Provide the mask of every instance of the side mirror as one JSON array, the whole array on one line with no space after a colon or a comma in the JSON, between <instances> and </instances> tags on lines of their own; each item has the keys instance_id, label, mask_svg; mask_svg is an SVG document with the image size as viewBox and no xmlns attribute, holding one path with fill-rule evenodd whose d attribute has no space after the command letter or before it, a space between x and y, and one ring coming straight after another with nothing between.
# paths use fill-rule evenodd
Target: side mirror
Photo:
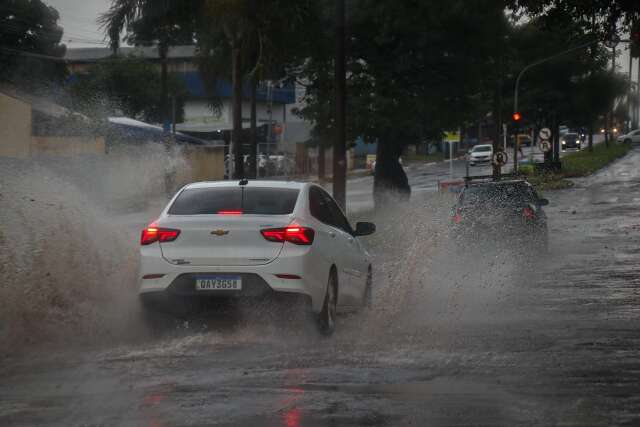
<instances>
[{"instance_id":1,"label":"side mirror","mask_svg":"<svg viewBox=\"0 0 640 427\"><path fill-rule=\"evenodd\" d=\"M549 204L549 203L548 199L544 198L540 198L539 200L538 198L538 205L541 206L545 206Z\"/></svg>"},{"instance_id":2,"label":"side mirror","mask_svg":"<svg viewBox=\"0 0 640 427\"><path fill-rule=\"evenodd\" d=\"M357 222L355 231L354 235L357 236L363 236L370 235L374 233L376 229L375 224L368 222Z\"/></svg>"}]
</instances>

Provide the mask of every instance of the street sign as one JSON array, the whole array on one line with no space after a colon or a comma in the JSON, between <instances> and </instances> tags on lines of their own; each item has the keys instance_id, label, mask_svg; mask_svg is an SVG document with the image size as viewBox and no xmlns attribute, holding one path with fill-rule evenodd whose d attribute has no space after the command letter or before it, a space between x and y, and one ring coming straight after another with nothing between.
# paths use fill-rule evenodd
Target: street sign
<instances>
[{"instance_id":1,"label":"street sign","mask_svg":"<svg viewBox=\"0 0 640 427\"><path fill-rule=\"evenodd\" d=\"M508 157L506 153L502 151L498 151L493 154L493 162L494 164L499 166L503 166L507 163L508 159Z\"/></svg>"},{"instance_id":2,"label":"street sign","mask_svg":"<svg viewBox=\"0 0 640 427\"><path fill-rule=\"evenodd\" d=\"M452 131L450 132L445 132L444 139L447 142L460 142L460 132L458 131Z\"/></svg>"},{"instance_id":3,"label":"street sign","mask_svg":"<svg viewBox=\"0 0 640 427\"><path fill-rule=\"evenodd\" d=\"M548 128L541 128L539 132L539 136L541 140L549 140L551 136L551 130Z\"/></svg>"},{"instance_id":4,"label":"street sign","mask_svg":"<svg viewBox=\"0 0 640 427\"><path fill-rule=\"evenodd\" d=\"M547 140L541 140L539 143L539 149L543 152L549 152L551 149L551 143Z\"/></svg>"}]
</instances>

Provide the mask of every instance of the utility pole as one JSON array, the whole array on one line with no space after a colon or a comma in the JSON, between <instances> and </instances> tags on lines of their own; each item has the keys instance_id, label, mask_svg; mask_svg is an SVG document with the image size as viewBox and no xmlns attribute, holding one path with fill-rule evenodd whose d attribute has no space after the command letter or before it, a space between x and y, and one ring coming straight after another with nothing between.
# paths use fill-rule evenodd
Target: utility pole
<instances>
[{"instance_id":1,"label":"utility pole","mask_svg":"<svg viewBox=\"0 0 640 427\"><path fill-rule=\"evenodd\" d=\"M176 98L174 94L171 99L172 99L172 133L175 137L176 129Z\"/></svg>"},{"instance_id":2,"label":"utility pole","mask_svg":"<svg viewBox=\"0 0 640 427\"><path fill-rule=\"evenodd\" d=\"M609 122L607 126L605 133L605 144L608 148L610 140L612 142L614 138L613 132L614 122L614 118L615 100L612 100L611 109L609 115ZM612 46L611 69L611 73L612 79L615 75L615 67L616 51L616 47L615 42Z\"/></svg>"},{"instance_id":3,"label":"utility pole","mask_svg":"<svg viewBox=\"0 0 640 427\"><path fill-rule=\"evenodd\" d=\"M637 128L640 124L639 125L640 117L640 58L638 58L638 65L636 71L636 102L635 121L635 125Z\"/></svg>"},{"instance_id":4,"label":"utility pole","mask_svg":"<svg viewBox=\"0 0 640 427\"><path fill-rule=\"evenodd\" d=\"M629 116L627 122L625 123L626 127L626 131L629 132L633 129L632 125L633 119L633 114L631 98L633 91L631 88L632 84L631 78L633 70L633 56L631 56L631 45L629 45L629 91L627 94L627 113Z\"/></svg>"},{"instance_id":5,"label":"utility pole","mask_svg":"<svg viewBox=\"0 0 640 427\"><path fill-rule=\"evenodd\" d=\"M346 160L345 156L346 142L346 131L345 127L346 115L345 109L346 103L346 78L345 55L345 0L336 0L335 31L336 42L335 51L335 119L336 133L333 148L333 196L337 203L346 211Z\"/></svg>"}]
</instances>

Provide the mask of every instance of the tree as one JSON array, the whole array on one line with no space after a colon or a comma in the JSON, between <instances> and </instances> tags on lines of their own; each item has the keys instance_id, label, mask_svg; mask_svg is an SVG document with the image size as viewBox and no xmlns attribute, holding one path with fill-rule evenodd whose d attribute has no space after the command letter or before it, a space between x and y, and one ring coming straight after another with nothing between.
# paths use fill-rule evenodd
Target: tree
<instances>
[{"instance_id":1,"label":"tree","mask_svg":"<svg viewBox=\"0 0 640 427\"><path fill-rule=\"evenodd\" d=\"M232 83L233 150L235 154L235 178L244 176L241 139L242 105L244 83L248 82L251 105L251 169L246 176L255 176L255 162L257 151L255 102L258 83L261 79L280 80L286 79L292 75L290 69L308 56L307 43L302 34L314 20L316 8L314 1L272 0L223 0L215 2L205 2L199 16L196 34L200 54L199 67L206 77L205 81L214 107L220 107L220 101L217 95L217 81L221 79L230 79Z\"/></svg>"},{"instance_id":2,"label":"tree","mask_svg":"<svg viewBox=\"0 0 640 427\"><path fill-rule=\"evenodd\" d=\"M161 123L163 119L163 106L161 86L161 74L154 64L134 56L127 57L113 57L93 65L86 74L76 75L69 87L73 108L90 116L102 118L120 113L132 118L154 123ZM176 121L181 122L184 115L184 102L187 92L183 82L173 75L169 74L167 78L168 91L176 101Z\"/></svg>"},{"instance_id":3,"label":"tree","mask_svg":"<svg viewBox=\"0 0 640 427\"><path fill-rule=\"evenodd\" d=\"M0 3L0 81L11 83L24 88L33 90L54 83L60 83L66 75L66 67L62 59L66 50L66 46L60 42L64 30L57 24L59 17L58 11L39 0L5 0Z\"/></svg>"},{"instance_id":4,"label":"tree","mask_svg":"<svg viewBox=\"0 0 640 427\"><path fill-rule=\"evenodd\" d=\"M194 1L168 0L112 0L111 8L105 13L98 20L106 31L115 54L120 46L121 33L125 31L124 40L136 45L152 45L157 44L161 67L160 103L161 122L166 130L170 119L170 113L168 95L168 81L167 58L169 46L193 44L194 21L199 9L199 2Z\"/></svg>"},{"instance_id":5,"label":"tree","mask_svg":"<svg viewBox=\"0 0 640 427\"><path fill-rule=\"evenodd\" d=\"M347 69L347 133L349 140L361 135L366 142L377 142L378 150L374 186L376 200L381 201L383 194L389 192L407 195L410 190L407 178L398 160L404 146L430 139L440 141L444 130L456 129L479 116L478 109L487 104L484 98L495 92L495 77L487 78L495 67L487 58L501 47L495 44L497 24L504 22L503 1L473 1L453 0L445 4L435 0L419 2L381 2L370 0L353 1L348 11L350 26ZM299 112L322 128L316 134L326 136L335 125L329 114L333 88L326 74L332 67L331 49L326 47L326 38L320 30L314 39L318 46L306 62L302 74L309 80L305 97L307 106Z\"/></svg>"}]
</instances>

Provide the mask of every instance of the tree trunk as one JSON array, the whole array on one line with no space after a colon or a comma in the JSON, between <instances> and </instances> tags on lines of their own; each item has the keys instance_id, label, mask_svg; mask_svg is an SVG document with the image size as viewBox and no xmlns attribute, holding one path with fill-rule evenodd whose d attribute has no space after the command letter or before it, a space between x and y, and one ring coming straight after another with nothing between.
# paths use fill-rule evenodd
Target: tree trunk
<instances>
[{"instance_id":1,"label":"tree trunk","mask_svg":"<svg viewBox=\"0 0 640 427\"><path fill-rule=\"evenodd\" d=\"M258 80L255 72L251 78L250 89L251 90L250 95L251 110L250 115L250 141L251 151L250 155L248 176L255 179L258 175L257 168L258 143L257 138L257 125L256 104Z\"/></svg>"},{"instance_id":2,"label":"tree trunk","mask_svg":"<svg viewBox=\"0 0 640 427\"><path fill-rule=\"evenodd\" d=\"M318 148L318 178L320 181L324 181L326 174L326 167L325 162L326 158L325 151L325 147L324 140L323 140L319 143Z\"/></svg>"},{"instance_id":3,"label":"tree trunk","mask_svg":"<svg viewBox=\"0 0 640 427\"><path fill-rule=\"evenodd\" d=\"M158 52L160 57L161 65L161 114L162 125L164 133L169 133L169 128L170 118L168 96L168 77L167 62L168 46L166 42L161 42L158 48Z\"/></svg>"},{"instance_id":4,"label":"tree trunk","mask_svg":"<svg viewBox=\"0 0 640 427\"><path fill-rule=\"evenodd\" d=\"M500 139L500 137L502 130L502 80L501 67L502 59L499 59L499 73L497 77L494 98L494 105L493 112L494 126L493 149L494 153L502 150L502 145ZM493 176L496 177L500 176L502 167L494 163L493 166Z\"/></svg>"},{"instance_id":5,"label":"tree trunk","mask_svg":"<svg viewBox=\"0 0 640 427\"><path fill-rule=\"evenodd\" d=\"M336 132L333 147L333 196L337 203L346 211L346 160L345 156L346 146L346 113L345 111L346 101L345 30L345 0L336 0L335 33L336 38L335 61L334 78L335 76L335 122Z\"/></svg>"},{"instance_id":6,"label":"tree trunk","mask_svg":"<svg viewBox=\"0 0 640 427\"><path fill-rule=\"evenodd\" d=\"M234 168L233 175L234 179L239 179L244 178L244 167L242 147L242 79L241 56L241 51L238 40L232 44L232 117L233 126L232 135L232 144L234 159Z\"/></svg>"},{"instance_id":7,"label":"tree trunk","mask_svg":"<svg viewBox=\"0 0 640 427\"><path fill-rule=\"evenodd\" d=\"M397 144L395 138L386 138L388 139L378 141L377 149L376 162L374 173L374 202L376 207L381 206L390 201L397 201L398 198L406 202L410 198L411 190L407 177L402 166L399 162L399 158L401 153L401 146Z\"/></svg>"}]
</instances>

